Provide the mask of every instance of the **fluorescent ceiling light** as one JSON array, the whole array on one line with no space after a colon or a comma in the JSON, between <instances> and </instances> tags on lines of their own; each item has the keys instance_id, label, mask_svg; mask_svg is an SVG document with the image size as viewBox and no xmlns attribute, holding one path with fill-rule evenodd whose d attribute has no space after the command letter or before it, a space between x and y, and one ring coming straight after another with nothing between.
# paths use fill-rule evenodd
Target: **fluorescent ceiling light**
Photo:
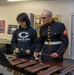
<instances>
[{"instance_id":1,"label":"fluorescent ceiling light","mask_svg":"<svg viewBox=\"0 0 74 75\"><path fill-rule=\"evenodd\" d=\"M24 0L6 0L9 1L26 1Z\"/></svg>"}]
</instances>

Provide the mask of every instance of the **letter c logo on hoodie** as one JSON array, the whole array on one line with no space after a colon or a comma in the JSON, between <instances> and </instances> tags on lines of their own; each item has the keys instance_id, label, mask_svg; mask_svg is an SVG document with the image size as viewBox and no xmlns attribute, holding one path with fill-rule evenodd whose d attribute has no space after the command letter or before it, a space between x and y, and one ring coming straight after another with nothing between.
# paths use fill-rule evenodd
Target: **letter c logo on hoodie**
<instances>
[{"instance_id":1,"label":"letter c logo on hoodie","mask_svg":"<svg viewBox=\"0 0 74 75\"><path fill-rule=\"evenodd\" d=\"M27 38L28 38L29 34L28 32L20 32L19 35L19 37L24 39Z\"/></svg>"}]
</instances>

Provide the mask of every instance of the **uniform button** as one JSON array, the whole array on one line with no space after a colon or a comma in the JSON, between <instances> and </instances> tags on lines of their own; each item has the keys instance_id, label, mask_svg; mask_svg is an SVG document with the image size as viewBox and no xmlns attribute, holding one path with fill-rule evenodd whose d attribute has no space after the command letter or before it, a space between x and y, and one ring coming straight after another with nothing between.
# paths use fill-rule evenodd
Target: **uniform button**
<instances>
[{"instance_id":1,"label":"uniform button","mask_svg":"<svg viewBox=\"0 0 74 75\"><path fill-rule=\"evenodd\" d=\"M61 53L63 52L62 50Z\"/></svg>"},{"instance_id":2,"label":"uniform button","mask_svg":"<svg viewBox=\"0 0 74 75\"><path fill-rule=\"evenodd\" d=\"M56 33L55 34L56 36Z\"/></svg>"},{"instance_id":3,"label":"uniform button","mask_svg":"<svg viewBox=\"0 0 74 75\"><path fill-rule=\"evenodd\" d=\"M50 26L47 27L50 28Z\"/></svg>"},{"instance_id":4,"label":"uniform button","mask_svg":"<svg viewBox=\"0 0 74 75\"><path fill-rule=\"evenodd\" d=\"M50 32L47 33L50 34Z\"/></svg>"},{"instance_id":5,"label":"uniform button","mask_svg":"<svg viewBox=\"0 0 74 75\"><path fill-rule=\"evenodd\" d=\"M60 52L59 55L61 55Z\"/></svg>"},{"instance_id":6,"label":"uniform button","mask_svg":"<svg viewBox=\"0 0 74 75\"><path fill-rule=\"evenodd\" d=\"M65 49L66 48L62 49L65 50Z\"/></svg>"},{"instance_id":7,"label":"uniform button","mask_svg":"<svg viewBox=\"0 0 74 75\"><path fill-rule=\"evenodd\" d=\"M63 51L67 50L65 49L64 47Z\"/></svg>"},{"instance_id":8,"label":"uniform button","mask_svg":"<svg viewBox=\"0 0 74 75\"><path fill-rule=\"evenodd\" d=\"M48 39L50 37L48 34Z\"/></svg>"},{"instance_id":9,"label":"uniform button","mask_svg":"<svg viewBox=\"0 0 74 75\"><path fill-rule=\"evenodd\" d=\"M50 31L50 29L47 30Z\"/></svg>"},{"instance_id":10,"label":"uniform button","mask_svg":"<svg viewBox=\"0 0 74 75\"><path fill-rule=\"evenodd\" d=\"M51 40L49 39L48 39L49 41Z\"/></svg>"}]
</instances>

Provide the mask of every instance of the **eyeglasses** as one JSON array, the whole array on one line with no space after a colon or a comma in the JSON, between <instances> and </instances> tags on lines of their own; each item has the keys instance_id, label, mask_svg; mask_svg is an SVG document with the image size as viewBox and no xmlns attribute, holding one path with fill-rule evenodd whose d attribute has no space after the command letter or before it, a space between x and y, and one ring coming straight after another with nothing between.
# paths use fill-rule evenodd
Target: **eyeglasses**
<instances>
[{"instance_id":1,"label":"eyeglasses","mask_svg":"<svg viewBox=\"0 0 74 75\"><path fill-rule=\"evenodd\" d=\"M41 17L42 20L43 18L43 20L47 18L48 17Z\"/></svg>"}]
</instances>

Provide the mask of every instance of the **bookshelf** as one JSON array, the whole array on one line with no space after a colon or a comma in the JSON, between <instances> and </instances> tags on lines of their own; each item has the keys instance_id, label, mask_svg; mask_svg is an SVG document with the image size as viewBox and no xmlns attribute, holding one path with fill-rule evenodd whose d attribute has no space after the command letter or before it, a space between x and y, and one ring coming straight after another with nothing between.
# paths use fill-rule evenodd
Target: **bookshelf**
<instances>
[{"instance_id":1,"label":"bookshelf","mask_svg":"<svg viewBox=\"0 0 74 75\"><path fill-rule=\"evenodd\" d=\"M34 27L36 30L39 38L39 34L40 26L42 26L42 22L40 16L41 15L35 15L35 23Z\"/></svg>"}]
</instances>

